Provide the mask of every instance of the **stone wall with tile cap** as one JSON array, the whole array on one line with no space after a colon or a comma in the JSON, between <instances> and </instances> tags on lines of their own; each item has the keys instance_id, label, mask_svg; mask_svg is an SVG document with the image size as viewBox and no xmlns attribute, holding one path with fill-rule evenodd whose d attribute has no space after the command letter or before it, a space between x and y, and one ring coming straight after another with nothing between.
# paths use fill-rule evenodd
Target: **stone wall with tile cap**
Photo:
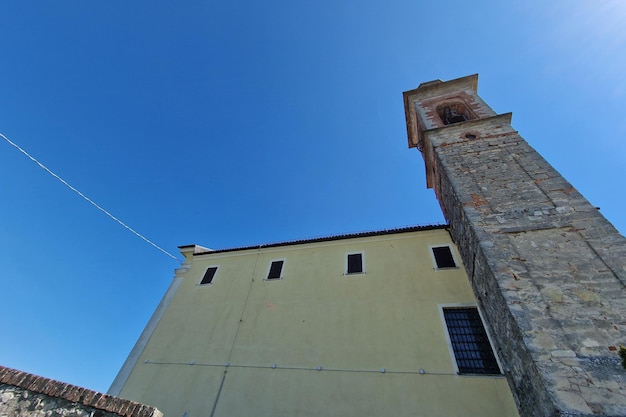
<instances>
[{"instance_id":1,"label":"stone wall with tile cap","mask_svg":"<svg viewBox=\"0 0 626 417\"><path fill-rule=\"evenodd\" d=\"M477 77L473 76L447 82L433 82L405 94L407 117L409 132L409 144L418 147L426 160L429 183L434 189L455 240L512 386L521 416L626 416L626 371L621 366L616 351L618 345L626 343L626 239L566 180L527 143L510 125L511 115L489 115L491 109L485 109L481 118L444 126L435 111L428 107L430 102L440 103L459 96L454 91L458 86L467 95L474 96L470 105L487 106L475 92ZM422 132L412 131L416 126L422 126Z\"/></svg>"},{"instance_id":2,"label":"stone wall with tile cap","mask_svg":"<svg viewBox=\"0 0 626 417\"><path fill-rule=\"evenodd\" d=\"M97 392L88 389L0 366L0 416L23 417L121 417L162 417L162 413L153 407Z\"/></svg>"}]
</instances>

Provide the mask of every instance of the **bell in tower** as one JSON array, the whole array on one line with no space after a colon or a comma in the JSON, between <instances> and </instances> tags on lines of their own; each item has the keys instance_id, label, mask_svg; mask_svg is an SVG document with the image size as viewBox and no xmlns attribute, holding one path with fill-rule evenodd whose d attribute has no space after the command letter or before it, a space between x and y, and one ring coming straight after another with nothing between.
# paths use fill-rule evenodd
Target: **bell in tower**
<instances>
[{"instance_id":1,"label":"bell in tower","mask_svg":"<svg viewBox=\"0 0 626 417\"><path fill-rule=\"evenodd\" d=\"M466 116L462 113L458 113L455 107L447 106L444 109L444 122L446 125L461 122L466 120Z\"/></svg>"}]
</instances>

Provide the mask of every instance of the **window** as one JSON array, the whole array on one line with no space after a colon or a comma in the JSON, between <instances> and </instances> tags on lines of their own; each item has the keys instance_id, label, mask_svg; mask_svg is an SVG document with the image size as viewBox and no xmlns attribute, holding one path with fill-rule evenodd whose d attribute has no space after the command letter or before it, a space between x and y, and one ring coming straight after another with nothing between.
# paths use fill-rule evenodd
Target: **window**
<instances>
[{"instance_id":1,"label":"window","mask_svg":"<svg viewBox=\"0 0 626 417\"><path fill-rule=\"evenodd\" d=\"M347 254L347 274L363 273L363 258L362 253Z\"/></svg>"},{"instance_id":2,"label":"window","mask_svg":"<svg viewBox=\"0 0 626 417\"><path fill-rule=\"evenodd\" d=\"M218 267L214 266L212 267L208 267L200 283L200 285L208 284L212 283L212 281L217 271Z\"/></svg>"},{"instance_id":3,"label":"window","mask_svg":"<svg viewBox=\"0 0 626 417\"><path fill-rule=\"evenodd\" d=\"M457 265L453 256L452 252L451 247L446 245L446 246L431 247L432 252L434 257L436 269L451 268L456 268Z\"/></svg>"},{"instance_id":4,"label":"window","mask_svg":"<svg viewBox=\"0 0 626 417\"><path fill-rule=\"evenodd\" d=\"M481 374L488 375L501 374L497 361L491 347L490 341L483 325L477 308L473 307L455 307L451 308L443 308L443 313L448 332L449 339L454 355L459 374Z\"/></svg>"},{"instance_id":5,"label":"window","mask_svg":"<svg viewBox=\"0 0 626 417\"><path fill-rule=\"evenodd\" d=\"M270 268L268 273L267 280L281 279L282 270L283 266L284 260L277 260L271 262Z\"/></svg>"}]
</instances>

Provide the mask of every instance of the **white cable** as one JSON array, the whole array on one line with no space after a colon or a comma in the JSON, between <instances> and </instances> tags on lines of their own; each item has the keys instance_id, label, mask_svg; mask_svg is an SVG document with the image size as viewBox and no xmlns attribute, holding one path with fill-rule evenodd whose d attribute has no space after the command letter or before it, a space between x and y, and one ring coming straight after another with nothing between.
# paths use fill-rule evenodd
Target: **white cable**
<instances>
[{"instance_id":1,"label":"white cable","mask_svg":"<svg viewBox=\"0 0 626 417\"><path fill-rule=\"evenodd\" d=\"M159 246L136 231L114 216L78 190L64 180L41 163L27 152L0 132L0 136L11 145L17 149L40 167L62 183L81 197L132 233L163 253L175 260L181 262L178 258Z\"/></svg>"}]
</instances>

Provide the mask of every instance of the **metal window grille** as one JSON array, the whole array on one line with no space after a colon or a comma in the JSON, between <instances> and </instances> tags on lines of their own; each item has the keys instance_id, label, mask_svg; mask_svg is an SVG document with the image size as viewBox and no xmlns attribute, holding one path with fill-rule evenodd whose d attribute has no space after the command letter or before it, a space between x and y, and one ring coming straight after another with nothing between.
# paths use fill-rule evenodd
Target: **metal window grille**
<instances>
[{"instance_id":1,"label":"metal window grille","mask_svg":"<svg viewBox=\"0 0 626 417\"><path fill-rule=\"evenodd\" d=\"M209 267L206 271L203 278L202 279L200 284L202 285L211 283L215 275L218 268L216 267Z\"/></svg>"},{"instance_id":2,"label":"metal window grille","mask_svg":"<svg viewBox=\"0 0 626 417\"><path fill-rule=\"evenodd\" d=\"M443 311L458 368L460 374L501 374L500 370L479 314L477 308L445 308Z\"/></svg>"}]
</instances>

